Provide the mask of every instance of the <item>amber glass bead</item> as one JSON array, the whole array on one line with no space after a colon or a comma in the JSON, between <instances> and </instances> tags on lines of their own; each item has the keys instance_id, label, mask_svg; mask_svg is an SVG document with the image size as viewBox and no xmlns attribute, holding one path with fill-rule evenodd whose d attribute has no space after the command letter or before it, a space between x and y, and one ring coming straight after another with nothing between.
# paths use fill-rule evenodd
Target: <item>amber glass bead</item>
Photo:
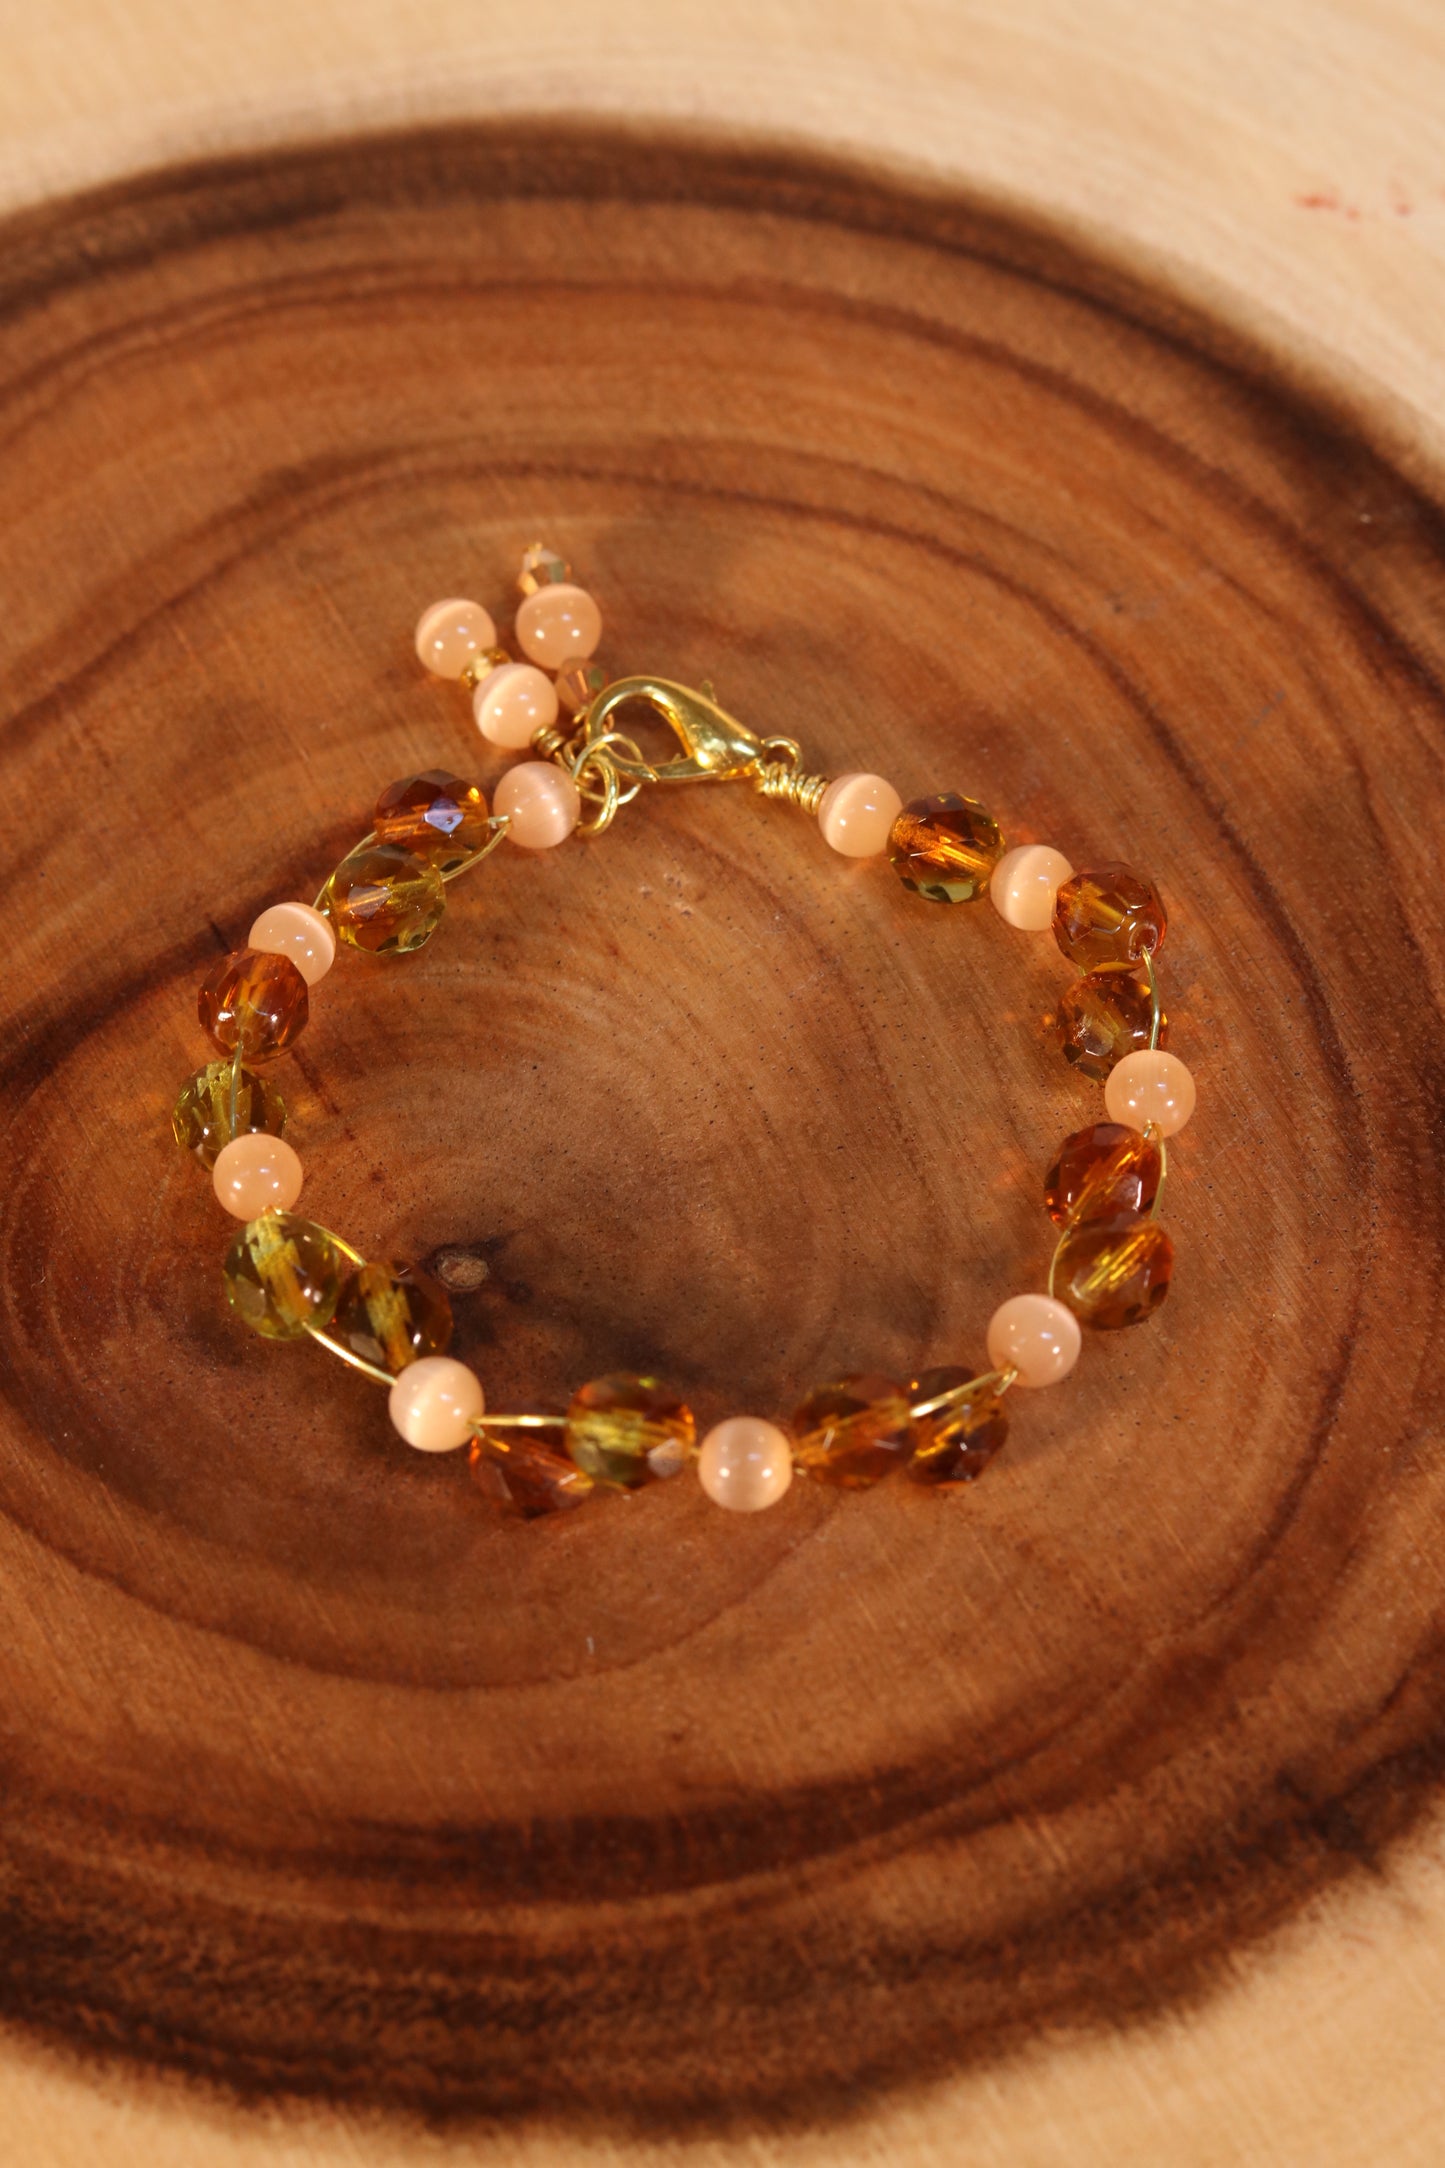
<instances>
[{"instance_id":1,"label":"amber glass bead","mask_svg":"<svg viewBox=\"0 0 1445 2168\"><path fill-rule=\"evenodd\" d=\"M178 1145L194 1154L208 1170L232 1136L231 1111L232 1061L210 1063L191 1078L180 1094L173 1111L173 1131ZM284 1131L286 1118L283 1100L273 1084L243 1067L237 1080L235 1136L259 1132L279 1137Z\"/></svg>"},{"instance_id":2,"label":"amber glass bead","mask_svg":"<svg viewBox=\"0 0 1445 2168\"><path fill-rule=\"evenodd\" d=\"M608 681L607 672L601 664L590 658L570 665L558 673L555 683L560 704L572 713L579 713L588 708L592 702L605 688Z\"/></svg>"},{"instance_id":3,"label":"amber glass bead","mask_svg":"<svg viewBox=\"0 0 1445 2168\"><path fill-rule=\"evenodd\" d=\"M445 1351L453 1332L450 1304L441 1286L415 1267L370 1263L358 1269L344 1284L330 1328L334 1337L362 1359L396 1373L417 1359Z\"/></svg>"},{"instance_id":4,"label":"amber glass bead","mask_svg":"<svg viewBox=\"0 0 1445 2168\"><path fill-rule=\"evenodd\" d=\"M913 1447L908 1395L899 1382L880 1374L852 1374L813 1392L795 1412L792 1421L795 1461L821 1479L842 1488L862 1488L873 1484L906 1461Z\"/></svg>"},{"instance_id":5,"label":"amber glass bead","mask_svg":"<svg viewBox=\"0 0 1445 2168\"><path fill-rule=\"evenodd\" d=\"M532 1518L582 1505L596 1488L593 1479L555 1446L534 1433L516 1431L476 1438L470 1449L470 1472L480 1492L503 1510L524 1518Z\"/></svg>"},{"instance_id":6,"label":"amber glass bead","mask_svg":"<svg viewBox=\"0 0 1445 2168\"><path fill-rule=\"evenodd\" d=\"M325 1327L333 1316L342 1285L343 1259L326 1229L288 1212L274 1212L245 1224L237 1233L225 1260L224 1275L230 1304L247 1325L267 1339L300 1338L310 1326Z\"/></svg>"},{"instance_id":7,"label":"amber glass bead","mask_svg":"<svg viewBox=\"0 0 1445 2168\"><path fill-rule=\"evenodd\" d=\"M360 845L335 869L325 886L322 905L340 937L351 946L376 954L407 953L422 946L436 929L445 908L445 887L439 870L411 852L389 844Z\"/></svg>"},{"instance_id":8,"label":"amber glass bead","mask_svg":"<svg viewBox=\"0 0 1445 2168\"><path fill-rule=\"evenodd\" d=\"M1053 922L1056 941L1064 955L1084 972L1134 967L1162 945L1168 925L1163 903L1153 883L1119 862L1073 875L1058 891Z\"/></svg>"},{"instance_id":9,"label":"amber glass bead","mask_svg":"<svg viewBox=\"0 0 1445 2168\"><path fill-rule=\"evenodd\" d=\"M695 1445L695 1417L677 1393L655 1378L613 1373L581 1387L569 1406L564 1434L567 1450L576 1466L596 1481L631 1487L677 1474L691 1456Z\"/></svg>"},{"instance_id":10,"label":"amber glass bead","mask_svg":"<svg viewBox=\"0 0 1445 2168\"><path fill-rule=\"evenodd\" d=\"M1135 1129L1107 1121L1091 1125L1067 1137L1045 1179L1045 1204L1051 1218L1059 1225L1148 1213L1153 1204L1161 1177L1162 1157L1158 1143Z\"/></svg>"},{"instance_id":11,"label":"amber glass bead","mask_svg":"<svg viewBox=\"0 0 1445 2168\"><path fill-rule=\"evenodd\" d=\"M1072 1225L1061 1241L1052 1272L1052 1292L1073 1311L1082 1323L1106 1331L1145 1321L1167 1296L1173 1266L1173 1246L1167 1231L1155 1220L1120 1216Z\"/></svg>"},{"instance_id":12,"label":"amber glass bead","mask_svg":"<svg viewBox=\"0 0 1445 2168\"><path fill-rule=\"evenodd\" d=\"M993 869L1004 851L1004 839L994 819L980 803L951 791L906 803L894 823L888 839L888 856L904 885L927 899L953 903L977 900L987 893Z\"/></svg>"},{"instance_id":13,"label":"amber glass bead","mask_svg":"<svg viewBox=\"0 0 1445 2168\"><path fill-rule=\"evenodd\" d=\"M1103 970L1090 973L1072 983L1060 998L1055 1027L1062 1052L1084 1075L1103 1080L1125 1055L1149 1047L1154 1003L1145 979L1123 970ZM1157 1045L1167 1044L1169 1022L1161 1010Z\"/></svg>"},{"instance_id":14,"label":"amber glass bead","mask_svg":"<svg viewBox=\"0 0 1445 2168\"><path fill-rule=\"evenodd\" d=\"M479 787L440 769L403 779L386 788L376 803L372 825L378 841L409 851L444 873L461 866L490 839L487 803Z\"/></svg>"},{"instance_id":15,"label":"amber glass bead","mask_svg":"<svg viewBox=\"0 0 1445 2168\"><path fill-rule=\"evenodd\" d=\"M908 1475L921 1483L945 1489L961 1487L975 1480L1007 1441L1009 1421L1000 1396L992 1386L986 1386L978 1393L965 1395L948 1408L913 1420L913 1456L908 1463ZM974 1383L976 1374L959 1367L942 1367L927 1371L910 1381L909 1402L915 1406Z\"/></svg>"},{"instance_id":16,"label":"amber glass bead","mask_svg":"<svg viewBox=\"0 0 1445 2168\"><path fill-rule=\"evenodd\" d=\"M221 959L203 983L198 993L198 1014L203 1029L222 1053L232 1055L239 1046L245 1060L259 1062L273 1059L291 1045L309 1020L307 981L289 957L246 949Z\"/></svg>"},{"instance_id":17,"label":"amber glass bead","mask_svg":"<svg viewBox=\"0 0 1445 2168\"><path fill-rule=\"evenodd\" d=\"M519 592L525 597L529 597L545 586L569 583L572 577L572 569L569 563L547 545L539 543L529 547L523 554L517 584Z\"/></svg>"}]
</instances>

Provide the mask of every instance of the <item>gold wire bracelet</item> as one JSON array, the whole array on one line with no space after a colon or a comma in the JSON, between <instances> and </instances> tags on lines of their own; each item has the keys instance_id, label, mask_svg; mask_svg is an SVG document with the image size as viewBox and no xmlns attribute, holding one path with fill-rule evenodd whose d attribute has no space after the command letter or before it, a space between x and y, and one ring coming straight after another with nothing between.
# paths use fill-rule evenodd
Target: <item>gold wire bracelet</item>
<instances>
[{"instance_id":1,"label":"gold wire bracelet","mask_svg":"<svg viewBox=\"0 0 1445 2168\"><path fill-rule=\"evenodd\" d=\"M706 1494L730 1510L756 1511L783 1498L797 1469L840 1488L865 1488L895 1469L946 1493L974 1481L1007 1440L1009 1390L1054 1385L1075 1367L1085 1326L1104 1331L1143 1322L1168 1294L1174 1247L1160 1220L1169 1137L1186 1124L1195 1103L1191 1073L1170 1051L1155 958L1167 928L1154 883L1116 862L1079 873L1048 845L1006 846L995 820L977 800L949 791L904 801L881 775L809 773L794 738L757 735L721 708L713 691L646 674L610 679L595 660L602 615L561 557L539 542L523 554L514 658L481 605L455 598L431 606L416 628L416 650L428 670L465 686L484 740L527 757L504 772L489 808L480 788L442 770L404 778L381 793L367 834L328 877L312 904L284 901L261 912L243 949L219 961L198 992L199 1021L220 1056L188 1081L173 1112L175 1138L210 1170L217 1199L241 1223L222 1268L232 1310L263 1338L312 1341L386 1389L394 1429L419 1451L466 1448L475 1482L495 1503L526 1517L573 1507L601 1488L637 1488L695 1466ZM1066 1137L1044 1181L1044 1204L1058 1231L1043 1292L1011 1296L996 1309L985 1332L988 1367L926 1366L907 1381L864 1371L813 1390L784 1424L752 1414L726 1418L698 1444L692 1410L662 1379L616 1373L584 1383L558 1412L488 1411L477 1373L446 1353L453 1325L445 1290L417 1267L368 1260L337 1234L295 1213L303 1175L267 1065L288 1050L308 1021L309 997L343 946L375 955L407 954L431 939L446 912L448 885L489 858L504 839L529 852L606 832L623 809L656 785L746 781L764 798L814 817L827 845L850 859L885 856L914 895L947 905L990 900L1009 927L1052 935L1077 974L1060 1001L1055 1031L1066 1059L1103 1084L1106 1116ZM651 761L621 723L641 704L672 731L676 754Z\"/></svg>"}]
</instances>

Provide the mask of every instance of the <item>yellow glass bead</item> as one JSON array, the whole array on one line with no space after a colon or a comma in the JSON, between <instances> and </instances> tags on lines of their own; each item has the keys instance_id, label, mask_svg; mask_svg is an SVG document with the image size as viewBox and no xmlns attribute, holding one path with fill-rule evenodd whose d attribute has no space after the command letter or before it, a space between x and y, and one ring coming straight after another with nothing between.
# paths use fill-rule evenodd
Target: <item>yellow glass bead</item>
<instances>
[{"instance_id":1,"label":"yellow glass bead","mask_svg":"<svg viewBox=\"0 0 1445 2168\"><path fill-rule=\"evenodd\" d=\"M1058 891L1053 922L1056 940L1063 954L1084 972L1133 968L1163 945L1168 919L1155 884L1123 864L1115 862L1074 875Z\"/></svg>"},{"instance_id":2,"label":"yellow glass bead","mask_svg":"<svg viewBox=\"0 0 1445 2168\"><path fill-rule=\"evenodd\" d=\"M440 871L412 853L389 843L360 845L332 873L323 892L322 908L330 918L340 938L355 948L375 954L408 953L421 947L438 927L445 908L445 887Z\"/></svg>"},{"instance_id":3,"label":"yellow glass bead","mask_svg":"<svg viewBox=\"0 0 1445 2168\"><path fill-rule=\"evenodd\" d=\"M479 787L438 769L402 779L385 789L376 803L372 824L377 841L409 851L444 873L462 867L490 838L487 803Z\"/></svg>"},{"instance_id":4,"label":"yellow glass bead","mask_svg":"<svg viewBox=\"0 0 1445 2168\"><path fill-rule=\"evenodd\" d=\"M654 1378L612 1373L581 1387L569 1406L564 1435L568 1453L578 1468L596 1481L631 1487L676 1475L693 1455L696 1427L692 1412L673 1389Z\"/></svg>"},{"instance_id":5,"label":"yellow glass bead","mask_svg":"<svg viewBox=\"0 0 1445 2168\"><path fill-rule=\"evenodd\" d=\"M519 592L526 598L545 586L571 582L572 568L560 555L545 544L537 543L530 546L523 554L517 584Z\"/></svg>"},{"instance_id":6,"label":"yellow glass bead","mask_svg":"<svg viewBox=\"0 0 1445 2168\"><path fill-rule=\"evenodd\" d=\"M368 1362L396 1373L415 1360L444 1351L450 1342L453 1322L449 1301L441 1286L415 1267L370 1263L358 1269L344 1284L330 1327L332 1336Z\"/></svg>"},{"instance_id":7,"label":"yellow glass bead","mask_svg":"<svg viewBox=\"0 0 1445 2168\"><path fill-rule=\"evenodd\" d=\"M1145 1321L1166 1298L1172 1274L1173 1246L1167 1231L1155 1220L1123 1215L1110 1219L1087 1221L1072 1227L1061 1240L1050 1278L1055 1296L1068 1305L1081 1322L1100 1330L1118 1329Z\"/></svg>"},{"instance_id":8,"label":"yellow glass bead","mask_svg":"<svg viewBox=\"0 0 1445 2168\"><path fill-rule=\"evenodd\" d=\"M981 804L960 794L947 791L907 803L894 822L888 841L888 856L905 887L930 900L955 903L977 900L987 894L993 870L1004 852L1004 839L995 821Z\"/></svg>"},{"instance_id":9,"label":"yellow glass bead","mask_svg":"<svg viewBox=\"0 0 1445 2168\"><path fill-rule=\"evenodd\" d=\"M309 1011L307 980L287 956L248 949L224 957L212 970L198 991L198 1014L202 1027L220 1052L230 1056L239 1047L245 1060L259 1062L274 1059L292 1043L307 1023Z\"/></svg>"},{"instance_id":10,"label":"yellow glass bead","mask_svg":"<svg viewBox=\"0 0 1445 2168\"><path fill-rule=\"evenodd\" d=\"M330 1235L320 1226L288 1212L272 1212L244 1225L234 1238L224 1264L224 1276L230 1305L249 1327L266 1338L287 1340L301 1337L310 1326L325 1327L333 1315L342 1285L343 1260Z\"/></svg>"},{"instance_id":11,"label":"yellow glass bead","mask_svg":"<svg viewBox=\"0 0 1445 2168\"><path fill-rule=\"evenodd\" d=\"M198 1071L181 1091L172 1114L173 1132L179 1147L194 1154L208 1170L232 1136L231 1115L232 1062L217 1061ZM235 1136L261 1132L278 1138L284 1133L286 1117L283 1099L273 1085L243 1066L237 1079Z\"/></svg>"},{"instance_id":12,"label":"yellow glass bead","mask_svg":"<svg viewBox=\"0 0 1445 2168\"><path fill-rule=\"evenodd\" d=\"M910 1403L902 1384L884 1375L852 1374L813 1392L796 1411L792 1419L795 1461L820 1479L842 1488L862 1488L873 1484L906 1461L912 1450Z\"/></svg>"},{"instance_id":13,"label":"yellow glass bead","mask_svg":"<svg viewBox=\"0 0 1445 2168\"><path fill-rule=\"evenodd\" d=\"M470 1473L482 1495L507 1512L527 1520L571 1508L586 1502L596 1488L593 1479L570 1459L537 1436L519 1430L502 1435L479 1435L470 1448Z\"/></svg>"},{"instance_id":14,"label":"yellow glass bead","mask_svg":"<svg viewBox=\"0 0 1445 2168\"><path fill-rule=\"evenodd\" d=\"M1145 979L1128 970L1092 971L1071 984L1060 997L1055 1029L1064 1058L1091 1078L1103 1080L1125 1055L1149 1047L1154 1001ZM1167 1044L1168 1020L1161 1009L1157 1044Z\"/></svg>"},{"instance_id":15,"label":"yellow glass bead","mask_svg":"<svg viewBox=\"0 0 1445 2168\"><path fill-rule=\"evenodd\" d=\"M913 1420L914 1453L907 1466L911 1479L941 1489L960 1488L976 1480L1008 1439L1008 1418L995 1385L981 1384L973 1372L948 1365L927 1371L910 1381L909 1400L914 1407L946 1394L955 1396L946 1407Z\"/></svg>"}]
</instances>

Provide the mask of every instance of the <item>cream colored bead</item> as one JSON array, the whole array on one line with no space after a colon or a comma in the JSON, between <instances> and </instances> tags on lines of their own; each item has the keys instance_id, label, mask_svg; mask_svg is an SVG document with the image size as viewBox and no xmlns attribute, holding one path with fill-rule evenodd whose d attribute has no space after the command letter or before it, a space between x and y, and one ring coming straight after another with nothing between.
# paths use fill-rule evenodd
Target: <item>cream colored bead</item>
<instances>
[{"instance_id":1,"label":"cream colored bead","mask_svg":"<svg viewBox=\"0 0 1445 2168\"><path fill-rule=\"evenodd\" d=\"M1047 845L1023 845L1005 852L994 868L989 885L990 899L1005 922L1024 931L1043 932L1051 927L1058 889L1071 877L1074 869L1064 855Z\"/></svg>"},{"instance_id":2,"label":"cream colored bead","mask_svg":"<svg viewBox=\"0 0 1445 2168\"><path fill-rule=\"evenodd\" d=\"M424 612L416 629L416 650L421 661L430 672L446 678L458 678L475 655L496 645L496 630L492 618L482 606L466 599L452 598L435 603Z\"/></svg>"},{"instance_id":3,"label":"cream colored bead","mask_svg":"<svg viewBox=\"0 0 1445 2168\"><path fill-rule=\"evenodd\" d=\"M508 839L527 849L539 850L557 845L570 835L580 819L581 801L577 786L565 771L548 761L530 761L517 764L504 775L494 792L493 814L509 818Z\"/></svg>"},{"instance_id":4,"label":"cream colored bead","mask_svg":"<svg viewBox=\"0 0 1445 2168\"><path fill-rule=\"evenodd\" d=\"M738 1416L724 1420L708 1432L698 1453L698 1476L705 1493L720 1506L738 1512L755 1512L776 1503L787 1491L793 1478L792 1450L787 1436L778 1426L756 1417Z\"/></svg>"},{"instance_id":5,"label":"cream colored bead","mask_svg":"<svg viewBox=\"0 0 1445 2168\"><path fill-rule=\"evenodd\" d=\"M474 715L479 729L488 742L511 751L528 747L536 730L553 725L557 719L559 703L554 681L535 664L508 662L491 671L476 688L473 701Z\"/></svg>"},{"instance_id":6,"label":"cream colored bead","mask_svg":"<svg viewBox=\"0 0 1445 2168\"><path fill-rule=\"evenodd\" d=\"M296 966L309 987L325 978L335 959L336 940L330 922L322 914L304 903L290 901L270 906L253 922L247 944L253 950L286 956Z\"/></svg>"},{"instance_id":7,"label":"cream colored bead","mask_svg":"<svg viewBox=\"0 0 1445 2168\"><path fill-rule=\"evenodd\" d=\"M897 790L883 777L865 772L847 772L830 783L819 804L817 818L824 840L839 853L853 858L880 854L886 847L891 830L903 806Z\"/></svg>"},{"instance_id":8,"label":"cream colored bead","mask_svg":"<svg viewBox=\"0 0 1445 2168\"><path fill-rule=\"evenodd\" d=\"M300 1196L303 1180L302 1165L296 1152L283 1138L256 1131L232 1138L218 1152L212 1171L214 1192L226 1211L246 1223L268 1212L289 1210Z\"/></svg>"},{"instance_id":9,"label":"cream colored bead","mask_svg":"<svg viewBox=\"0 0 1445 2168\"><path fill-rule=\"evenodd\" d=\"M986 1343L990 1362L996 1370L1015 1369L1020 1386L1043 1387L1061 1380L1074 1367L1081 1349L1081 1330L1076 1316L1064 1303L1046 1295L1026 1294L1007 1299L994 1313L987 1330Z\"/></svg>"},{"instance_id":10,"label":"cream colored bead","mask_svg":"<svg viewBox=\"0 0 1445 2168\"><path fill-rule=\"evenodd\" d=\"M425 1453L455 1450L470 1439L474 1419L483 1413L485 1404L482 1383L467 1366L448 1356L426 1356L409 1364L396 1377L389 1392L389 1413L394 1426L406 1442Z\"/></svg>"},{"instance_id":11,"label":"cream colored bead","mask_svg":"<svg viewBox=\"0 0 1445 2168\"><path fill-rule=\"evenodd\" d=\"M518 610L515 622L517 642L531 660L554 672L592 656L602 635L602 619L598 605L585 589L564 583L544 586L524 600Z\"/></svg>"},{"instance_id":12,"label":"cream colored bead","mask_svg":"<svg viewBox=\"0 0 1445 2168\"><path fill-rule=\"evenodd\" d=\"M1113 1121L1142 1131L1150 1125L1166 1136L1176 1133L1188 1122L1196 1104L1196 1089L1191 1073L1181 1059L1166 1051L1146 1049L1124 1056L1109 1073L1104 1092L1106 1109Z\"/></svg>"}]
</instances>

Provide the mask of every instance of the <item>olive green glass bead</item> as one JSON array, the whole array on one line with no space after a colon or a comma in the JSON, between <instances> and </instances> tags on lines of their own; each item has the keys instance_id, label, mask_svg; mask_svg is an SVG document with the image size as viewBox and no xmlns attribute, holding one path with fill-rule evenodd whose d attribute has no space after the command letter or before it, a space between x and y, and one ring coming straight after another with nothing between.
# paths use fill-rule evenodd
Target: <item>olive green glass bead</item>
<instances>
[{"instance_id":1,"label":"olive green glass bead","mask_svg":"<svg viewBox=\"0 0 1445 2168\"><path fill-rule=\"evenodd\" d=\"M612 1373L580 1388L569 1406L564 1433L566 1448L576 1466L596 1481L633 1488L678 1473L691 1457L695 1446L695 1422L692 1412L673 1389L655 1378Z\"/></svg>"},{"instance_id":2,"label":"olive green glass bead","mask_svg":"<svg viewBox=\"0 0 1445 2168\"><path fill-rule=\"evenodd\" d=\"M438 868L397 845L370 842L357 848L335 869L324 887L321 907L331 920L339 937L351 946L374 954L400 954L416 950L428 940L440 922L445 908L445 884Z\"/></svg>"},{"instance_id":3,"label":"olive green glass bead","mask_svg":"<svg viewBox=\"0 0 1445 2168\"><path fill-rule=\"evenodd\" d=\"M213 1062L195 1074L183 1089L173 1111L172 1124L176 1142L209 1169L233 1134L263 1133L279 1137L284 1133L286 1118L283 1100L274 1086L244 1066L237 1077L235 1128L231 1122L232 1062Z\"/></svg>"},{"instance_id":4,"label":"olive green glass bead","mask_svg":"<svg viewBox=\"0 0 1445 2168\"><path fill-rule=\"evenodd\" d=\"M395 1373L420 1358L444 1352L450 1341L453 1321L450 1305L442 1287L415 1267L370 1263L358 1269L344 1285L331 1325L332 1336L367 1362Z\"/></svg>"},{"instance_id":5,"label":"olive green glass bead","mask_svg":"<svg viewBox=\"0 0 1445 2168\"><path fill-rule=\"evenodd\" d=\"M292 1213L274 1212L247 1223L236 1233L223 1267L229 1303L246 1324L264 1337L283 1340L300 1338L311 1327L325 1327L333 1316L341 1289L344 1267L343 1258L325 1229Z\"/></svg>"}]
</instances>

